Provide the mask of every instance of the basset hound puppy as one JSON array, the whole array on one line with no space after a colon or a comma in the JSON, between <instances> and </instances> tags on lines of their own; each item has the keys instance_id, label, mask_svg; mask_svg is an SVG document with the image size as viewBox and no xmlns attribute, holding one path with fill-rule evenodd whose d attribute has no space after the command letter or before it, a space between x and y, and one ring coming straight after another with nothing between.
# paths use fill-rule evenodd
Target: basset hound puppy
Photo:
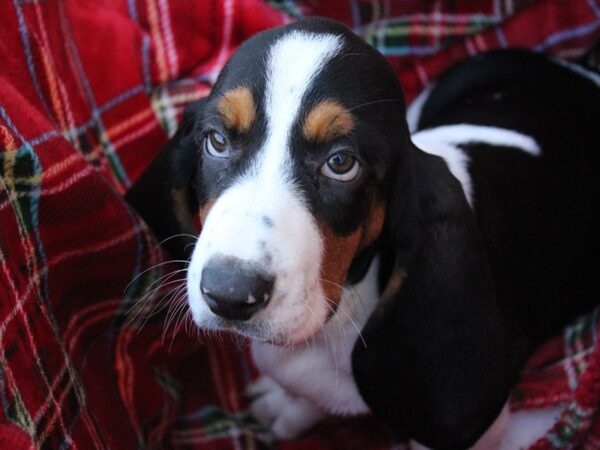
<instances>
[{"instance_id":1,"label":"basset hound puppy","mask_svg":"<svg viewBox=\"0 0 600 450\"><path fill-rule=\"evenodd\" d=\"M415 101L407 113L398 78L383 56L339 23L314 17L258 34L243 44L224 67L210 95L189 108L177 133L127 196L161 239L183 232L197 234L193 221L199 217L203 230L194 244L187 270L187 296L193 320L203 330L229 330L252 339L253 358L264 375L248 387L252 413L280 439L294 438L328 415L356 415L372 412L390 432L411 436L415 448L456 449L498 447L508 433L507 398L525 360L537 344L598 302L594 261L599 253L599 235L593 217L598 217L600 186L591 154L599 152L600 88L594 75L527 51L496 51L471 58L451 69ZM189 239L183 235L166 242L174 255L182 255Z\"/></svg>"}]
</instances>

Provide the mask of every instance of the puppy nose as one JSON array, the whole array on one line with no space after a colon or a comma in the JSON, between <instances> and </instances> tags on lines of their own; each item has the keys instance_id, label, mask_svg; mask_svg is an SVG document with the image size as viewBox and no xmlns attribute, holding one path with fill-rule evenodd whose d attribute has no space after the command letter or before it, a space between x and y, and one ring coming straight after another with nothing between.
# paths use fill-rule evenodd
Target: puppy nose
<instances>
[{"instance_id":1,"label":"puppy nose","mask_svg":"<svg viewBox=\"0 0 600 450\"><path fill-rule=\"evenodd\" d=\"M210 259L202 271L200 287L203 297L212 312L227 319L236 320L247 320L255 313L266 305L272 293L274 278L262 270L253 263L230 257L218 257Z\"/></svg>"}]
</instances>

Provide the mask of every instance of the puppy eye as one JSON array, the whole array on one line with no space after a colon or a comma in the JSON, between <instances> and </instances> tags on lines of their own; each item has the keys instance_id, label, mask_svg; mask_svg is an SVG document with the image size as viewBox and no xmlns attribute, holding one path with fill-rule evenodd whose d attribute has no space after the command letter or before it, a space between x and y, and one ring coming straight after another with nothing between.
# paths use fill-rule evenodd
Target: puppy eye
<instances>
[{"instance_id":1,"label":"puppy eye","mask_svg":"<svg viewBox=\"0 0 600 450\"><path fill-rule=\"evenodd\" d=\"M321 171L322 174L330 178L340 181L350 181L356 178L359 172L360 164L358 160L353 156L346 152L337 152L329 156L329 157L326 163L322 166Z\"/></svg>"},{"instance_id":2,"label":"puppy eye","mask_svg":"<svg viewBox=\"0 0 600 450\"><path fill-rule=\"evenodd\" d=\"M225 158L229 156L230 150L225 137L220 133L213 130L209 132L204 141L205 151L210 155L214 157L221 158Z\"/></svg>"}]
</instances>

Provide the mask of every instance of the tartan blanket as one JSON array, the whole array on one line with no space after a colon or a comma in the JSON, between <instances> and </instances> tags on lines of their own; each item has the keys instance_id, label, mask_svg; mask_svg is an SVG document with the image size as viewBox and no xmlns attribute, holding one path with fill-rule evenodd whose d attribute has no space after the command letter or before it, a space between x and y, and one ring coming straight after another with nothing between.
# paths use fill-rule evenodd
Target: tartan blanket
<instances>
[{"instance_id":1,"label":"tartan blanket","mask_svg":"<svg viewBox=\"0 0 600 450\"><path fill-rule=\"evenodd\" d=\"M243 343L226 336L208 338L196 335L184 317L181 284L148 228L123 200L123 195L174 131L184 106L206 95L227 58L243 40L257 32L306 15L325 15L345 22L386 55L397 72L410 100L435 76L461 58L495 47L523 46L573 59L583 57L600 35L600 2L596 0L455 0L451 2L416 0L331 0L325 1L245 0L1 0L0 13L0 448L5 449L230 449L270 447L266 433L248 414L242 387L256 374ZM533 355L510 399L512 410L564 405L564 413L547 435L534 445L535 449L565 448L600 449L600 327L597 310L577 320ZM392 442L373 418L332 419L299 440L281 445L282 449L373 449L404 448L404 442ZM145 293L160 285L151 297Z\"/></svg>"}]
</instances>

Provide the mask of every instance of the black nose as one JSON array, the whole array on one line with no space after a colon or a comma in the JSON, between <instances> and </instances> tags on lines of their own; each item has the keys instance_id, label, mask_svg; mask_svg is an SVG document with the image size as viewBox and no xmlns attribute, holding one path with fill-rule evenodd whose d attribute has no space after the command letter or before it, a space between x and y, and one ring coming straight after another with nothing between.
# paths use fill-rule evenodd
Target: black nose
<instances>
[{"instance_id":1,"label":"black nose","mask_svg":"<svg viewBox=\"0 0 600 450\"><path fill-rule=\"evenodd\" d=\"M255 313L266 305L271 295L274 282L274 278L252 263L231 257L213 257L207 263L202 272L200 286L202 294L207 304L213 313L231 320L247 320Z\"/></svg>"}]
</instances>

